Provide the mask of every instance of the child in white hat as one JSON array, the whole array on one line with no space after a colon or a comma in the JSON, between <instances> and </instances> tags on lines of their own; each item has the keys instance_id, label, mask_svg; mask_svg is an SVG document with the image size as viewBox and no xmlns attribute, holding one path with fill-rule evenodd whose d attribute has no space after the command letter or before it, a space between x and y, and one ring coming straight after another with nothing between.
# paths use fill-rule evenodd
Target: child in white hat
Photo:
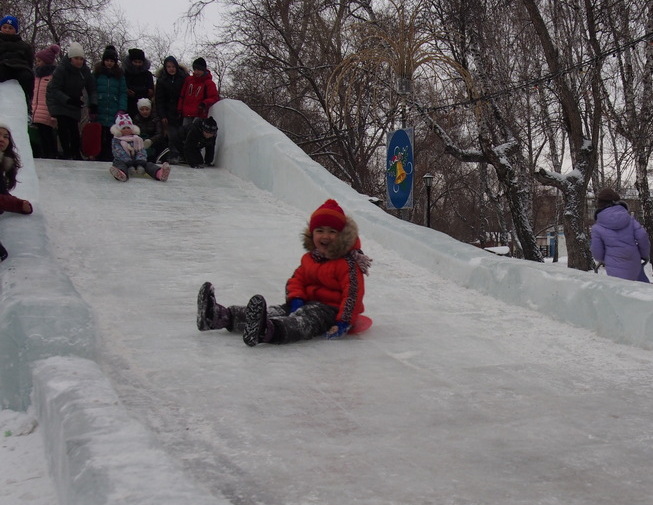
<instances>
[{"instance_id":1,"label":"child in white hat","mask_svg":"<svg viewBox=\"0 0 653 505\"><path fill-rule=\"evenodd\" d=\"M133 119L135 125L139 127L140 131L140 135L143 139L148 161L155 161L158 155L164 148L164 141L163 128L161 122L153 110L151 100L147 98L140 98L137 102L138 114Z\"/></svg>"},{"instance_id":2,"label":"child in white hat","mask_svg":"<svg viewBox=\"0 0 653 505\"><path fill-rule=\"evenodd\" d=\"M167 162L160 166L148 161L143 139L139 135L140 131L139 127L133 124L131 117L127 114L118 114L115 123L111 128L111 133L115 136L112 140L112 152L114 157L113 164L110 168L111 175L118 181L125 182L129 179L129 169L142 170L154 179L163 182L167 181L170 171L170 167Z\"/></svg>"}]
</instances>

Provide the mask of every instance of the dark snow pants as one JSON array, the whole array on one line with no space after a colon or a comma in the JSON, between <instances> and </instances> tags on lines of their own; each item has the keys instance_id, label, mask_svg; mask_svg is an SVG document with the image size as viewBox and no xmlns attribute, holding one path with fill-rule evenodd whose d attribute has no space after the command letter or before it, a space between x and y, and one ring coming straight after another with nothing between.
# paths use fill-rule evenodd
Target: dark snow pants
<instances>
[{"instance_id":1,"label":"dark snow pants","mask_svg":"<svg viewBox=\"0 0 653 505\"><path fill-rule=\"evenodd\" d=\"M269 306L267 310L267 316L272 322L275 329L272 344L284 344L304 340L308 340L314 337L322 335L335 324L338 309L319 302L307 302L306 304L291 314L289 314L289 308L288 304ZM242 333L245 327L245 306L229 306L232 316L232 327L227 330Z\"/></svg>"}]
</instances>

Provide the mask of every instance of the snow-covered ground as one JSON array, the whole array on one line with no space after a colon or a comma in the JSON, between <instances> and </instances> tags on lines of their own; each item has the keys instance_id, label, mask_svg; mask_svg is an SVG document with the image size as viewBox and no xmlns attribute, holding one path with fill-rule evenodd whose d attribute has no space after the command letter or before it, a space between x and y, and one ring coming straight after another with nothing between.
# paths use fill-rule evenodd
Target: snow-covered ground
<instances>
[{"instance_id":1,"label":"snow-covered ground","mask_svg":"<svg viewBox=\"0 0 653 505\"><path fill-rule=\"evenodd\" d=\"M307 505L311 504L568 505L649 504L653 492L652 351L648 350L653 313L652 288L567 269L506 259L457 243L431 230L395 220L310 163L276 133L255 121L235 102L225 101L214 111L221 127L219 169L174 168L167 184L136 177L124 185L114 181L103 163L26 160L21 191L36 203L34 216L0 216L0 236L12 255L0 267L2 305L9 295L53 305L65 294L66 326L76 335L62 344L57 323L50 332L33 310L21 312L32 343L41 344L39 360L63 347L80 358L48 358L36 365L34 403L27 414L3 411L0 421L5 437L0 448L1 503L11 504L79 503L94 494L108 503L151 503L136 495L139 486L148 487L147 471L162 496L196 492L207 503ZM367 333L337 341L314 340L286 346L245 347L240 336L222 332L198 332L195 326L195 298L202 281L213 281L219 301L244 304L256 292L273 302L282 300L284 284L302 254L299 235L311 210L333 196L359 221L364 251L374 259L364 301L375 326ZM41 221L46 234L42 250L10 231L36 225ZM49 255L48 269L39 266L38 287L20 286L20 279L35 279L32 265ZM75 319L70 308L90 310ZM48 458L51 478L38 455ZM6 312L0 312L0 328L5 329ZM55 282L43 282L48 275L62 277ZM172 482L182 475L187 487Z\"/></svg>"},{"instance_id":2,"label":"snow-covered ground","mask_svg":"<svg viewBox=\"0 0 653 505\"><path fill-rule=\"evenodd\" d=\"M4 505L52 505L56 503L56 493L52 482L48 475L48 471L44 455L45 451L42 436L33 413L17 412L10 410L0 410L0 435L2 439L0 443L0 502Z\"/></svg>"}]
</instances>

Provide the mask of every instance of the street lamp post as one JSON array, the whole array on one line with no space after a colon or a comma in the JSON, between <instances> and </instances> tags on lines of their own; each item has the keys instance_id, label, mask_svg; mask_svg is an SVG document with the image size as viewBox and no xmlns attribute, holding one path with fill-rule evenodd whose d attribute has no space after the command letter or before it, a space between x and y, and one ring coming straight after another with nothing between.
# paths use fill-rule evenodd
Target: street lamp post
<instances>
[{"instance_id":1,"label":"street lamp post","mask_svg":"<svg viewBox=\"0 0 653 505\"><path fill-rule=\"evenodd\" d=\"M423 176L423 181L426 187L427 203L426 213L427 219L427 227L431 227L430 211L431 199L431 188L433 184L434 175L428 173Z\"/></svg>"}]
</instances>

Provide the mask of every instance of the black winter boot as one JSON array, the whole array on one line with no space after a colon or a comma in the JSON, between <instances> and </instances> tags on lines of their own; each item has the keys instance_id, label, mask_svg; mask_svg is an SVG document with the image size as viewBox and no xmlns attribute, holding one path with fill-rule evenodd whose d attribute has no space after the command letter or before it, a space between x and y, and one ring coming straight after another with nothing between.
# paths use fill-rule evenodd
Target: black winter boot
<instances>
[{"instance_id":1,"label":"black winter boot","mask_svg":"<svg viewBox=\"0 0 653 505\"><path fill-rule=\"evenodd\" d=\"M249 301L245 311L245 316L246 322L243 337L244 342L249 346L254 346L261 342L271 342L274 335L274 327L271 321L267 317L267 306L264 297L260 295L254 295Z\"/></svg>"},{"instance_id":2,"label":"black winter boot","mask_svg":"<svg viewBox=\"0 0 653 505\"><path fill-rule=\"evenodd\" d=\"M230 326L232 317L229 309L217 303L215 299L214 288L210 282L205 282L201 287L198 294L197 303L197 326L200 331L203 331L226 328Z\"/></svg>"}]
</instances>

